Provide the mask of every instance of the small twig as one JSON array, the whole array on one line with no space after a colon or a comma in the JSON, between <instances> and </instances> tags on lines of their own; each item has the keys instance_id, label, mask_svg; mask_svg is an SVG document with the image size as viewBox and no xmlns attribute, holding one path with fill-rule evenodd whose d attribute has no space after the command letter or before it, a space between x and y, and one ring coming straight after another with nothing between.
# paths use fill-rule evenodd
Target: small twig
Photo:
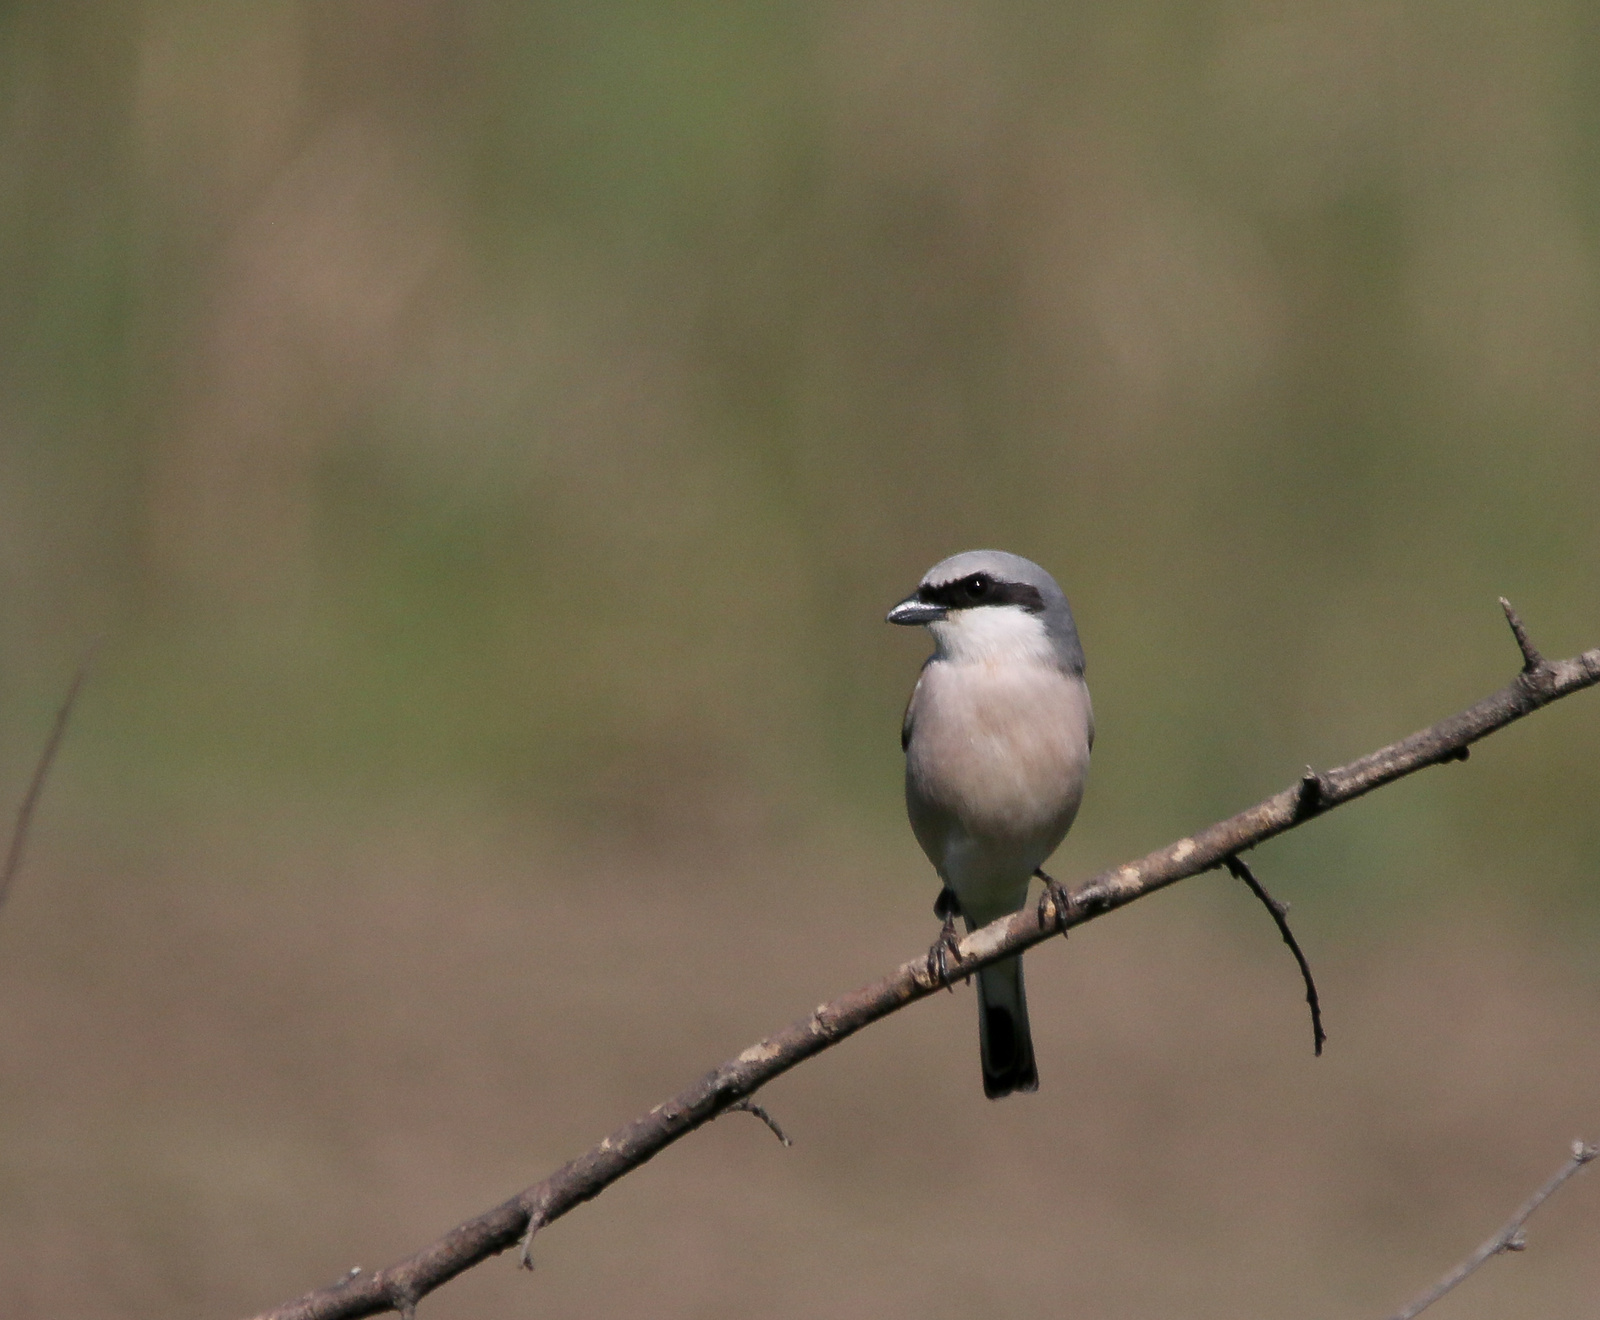
<instances>
[{"instance_id":1,"label":"small twig","mask_svg":"<svg viewBox=\"0 0 1600 1320\"><path fill-rule=\"evenodd\" d=\"M1306 997L1312 1020L1314 1040L1314 1054L1320 1057L1326 1037L1322 1022L1319 998L1310 967L1287 921L1288 907L1270 895L1255 877L1246 863L1237 854L1225 858L1225 866L1235 878L1242 880L1267 908L1275 920L1281 935L1296 959L1306 987Z\"/></svg>"},{"instance_id":2,"label":"small twig","mask_svg":"<svg viewBox=\"0 0 1600 1320\"><path fill-rule=\"evenodd\" d=\"M1524 660L1523 673L1532 674L1546 667L1546 662L1539 651L1533 645L1522 621L1508 599L1502 596L1499 601Z\"/></svg>"},{"instance_id":3,"label":"small twig","mask_svg":"<svg viewBox=\"0 0 1600 1320\"><path fill-rule=\"evenodd\" d=\"M1506 1251L1523 1251L1527 1245L1521 1227L1539 1206L1570 1178L1600 1153L1600 1148L1580 1141L1573 1141L1570 1157L1515 1213L1496 1234L1482 1244L1468 1257L1396 1315L1392 1320L1411 1320L1475 1271L1492 1257Z\"/></svg>"},{"instance_id":4,"label":"small twig","mask_svg":"<svg viewBox=\"0 0 1600 1320\"><path fill-rule=\"evenodd\" d=\"M70 716L80 691L87 678L99 645L98 638L88 649L58 710L50 733L36 765L29 786L20 806L15 826L3 867L0 871L0 905L4 904L21 863L34 812L41 797L45 782L65 733Z\"/></svg>"},{"instance_id":5,"label":"small twig","mask_svg":"<svg viewBox=\"0 0 1600 1320\"><path fill-rule=\"evenodd\" d=\"M765 1108L748 1097L729 1105L723 1113L744 1112L754 1115L763 1122L784 1147L793 1147L793 1142Z\"/></svg>"}]
</instances>

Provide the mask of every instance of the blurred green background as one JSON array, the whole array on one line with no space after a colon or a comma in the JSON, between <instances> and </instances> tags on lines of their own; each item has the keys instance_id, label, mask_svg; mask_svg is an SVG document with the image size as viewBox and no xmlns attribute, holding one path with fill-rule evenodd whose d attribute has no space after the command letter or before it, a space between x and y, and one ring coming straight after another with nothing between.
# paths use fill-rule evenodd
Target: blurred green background
<instances>
[{"instance_id":1,"label":"blurred green background","mask_svg":"<svg viewBox=\"0 0 1600 1320\"><path fill-rule=\"evenodd\" d=\"M1600 15L1581 3L649 4L339 3L6 5L0 12L0 768L18 796L61 692L91 637L105 639L0 936L9 999L0 1285L23 1315L219 1315L278 1302L356 1263L379 1265L518 1186L784 1019L904 957L932 934L932 881L901 816L898 718L926 641L880 622L932 561L977 545L1023 552L1054 571L1078 612L1101 731L1086 808L1055 869L1066 879L1135 854L1455 710L1505 682L1518 659L1494 598L1509 595L1551 656L1600 643ZM704 1223L726 1191L685 1148L654 1212L608 1194L532 1281L502 1269L428 1305L441 1316L649 1305L660 1314L1035 1314L1000 1249L950 1269L932 1206L1004 1203L1049 1254L1074 1213L1177 1264L1160 1275L1095 1246L1098 1314L1381 1313L1445 1267L1595 1124L1600 700L1580 695L1438 770L1270 846L1260 865L1327 966L1333 1060L1309 1069L1291 970L1258 913L1206 880L1082 939L1089 951L1143 939L1188 1002L1199 974L1265 988L1174 1024L1131 1072L1122 1045L1152 969L1138 956L1094 971L1111 1015L1044 1050L1039 1100L982 1105L966 998L854 1044L821 1075L812 1157L843 1162L861 1139L865 1090L921 1142L892 1173L866 1165L780 1187L758 1134L706 1133L720 1177L752 1177L749 1211L630 1282L614 1269L672 1223ZM1284 1130L1282 1150L1252 1126L1203 1169L1157 1160L1148 1126L1026 1196L1017 1184L1042 1139L1087 1140L1151 1088L1173 1087L1201 1145L1230 1098L1185 1071L1249 1082ZM1600 1287L1575 1244L1460 1303L1528 1315ZM1242 1167L1295 1185L1287 1211L1252 1184L1232 1211L1195 1217L1194 1189ZM1082 1269L1045 1255L1040 1307L1088 1286ZM1296 1270L1265 1280L1241 1268L1268 1231ZM1035 954L1036 1018L1077 955ZM1105 1093L1050 1096L1102 1046ZM646 1031L638 1001L667 985L688 999ZM994 1174L998 1190L964 1180L951 1141ZM1395 1036L1362 1054L1354 1007ZM1600 1225L1596 1191L1550 1217ZM478 1105L479 1150L442 1135ZM1436 1104L1470 1093L1481 1107L1446 1123ZM759 1261L758 1305L727 1281ZM1056 1008L1100 1001L1063 979ZM1410 1115L1385 1141L1375 1110ZM1284 1015L1264 1044L1260 1003Z\"/></svg>"}]
</instances>

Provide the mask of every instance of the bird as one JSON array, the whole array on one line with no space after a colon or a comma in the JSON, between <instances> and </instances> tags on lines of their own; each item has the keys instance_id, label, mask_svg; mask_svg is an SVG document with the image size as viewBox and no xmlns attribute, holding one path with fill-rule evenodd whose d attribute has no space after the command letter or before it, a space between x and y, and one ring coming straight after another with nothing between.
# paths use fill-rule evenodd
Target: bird
<instances>
[{"instance_id":1,"label":"bird","mask_svg":"<svg viewBox=\"0 0 1600 1320\"><path fill-rule=\"evenodd\" d=\"M1033 876L1044 880L1061 920L1066 912L1064 891L1040 869L1066 836L1082 801L1095 733L1083 652L1068 600L1050 573L1029 559L997 550L974 550L944 559L929 569L913 592L887 612L887 623L928 628L935 648L921 669L902 720L906 807L914 835L943 883L934 911L946 924L929 957L945 980L945 950L955 951L954 916L961 915L970 931L1022 908ZM983 1087L990 1099L1039 1088L1019 955L981 968L976 973Z\"/></svg>"}]
</instances>

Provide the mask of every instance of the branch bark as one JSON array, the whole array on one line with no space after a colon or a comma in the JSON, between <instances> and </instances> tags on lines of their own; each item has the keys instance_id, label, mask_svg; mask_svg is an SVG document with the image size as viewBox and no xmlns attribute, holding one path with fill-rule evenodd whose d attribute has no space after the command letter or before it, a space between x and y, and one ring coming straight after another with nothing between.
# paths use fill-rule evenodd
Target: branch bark
<instances>
[{"instance_id":1,"label":"branch bark","mask_svg":"<svg viewBox=\"0 0 1600 1320\"><path fill-rule=\"evenodd\" d=\"M690 1087L624 1126L546 1178L391 1266L372 1273L359 1273L261 1314L255 1320L343 1320L394 1311L410 1317L420 1299L467 1269L521 1242L525 1247L540 1229L588 1200L683 1136L745 1100L769 1081L890 1013L943 988L922 953L882 978L827 1003L706 1074ZM1315 773L1248 809L1130 863L1103 871L1070 892L1065 914L1050 899L969 933L958 945L962 974L1020 952L1180 880L1214 869L1240 853L1364 794L1430 765L1464 759L1470 744L1568 694L1600 683L1600 647L1558 663L1542 659L1507 605L1525 665L1509 685L1457 714L1342 767Z\"/></svg>"}]
</instances>

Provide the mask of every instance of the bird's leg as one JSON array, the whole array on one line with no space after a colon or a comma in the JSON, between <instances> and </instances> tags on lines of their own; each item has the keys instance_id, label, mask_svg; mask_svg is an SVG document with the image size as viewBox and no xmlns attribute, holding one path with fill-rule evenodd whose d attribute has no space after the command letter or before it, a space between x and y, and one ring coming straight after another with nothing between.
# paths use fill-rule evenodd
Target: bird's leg
<instances>
[{"instance_id":1,"label":"bird's leg","mask_svg":"<svg viewBox=\"0 0 1600 1320\"><path fill-rule=\"evenodd\" d=\"M960 913L960 903L952 889L945 885L934 902L934 914L944 920L940 935L930 948L927 965L930 977L953 993L948 962L953 958L958 968L961 962L956 918Z\"/></svg>"},{"instance_id":2,"label":"bird's leg","mask_svg":"<svg viewBox=\"0 0 1600 1320\"><path fill-rule=\"evenodd\" d=\"M1064 886L1039 868L1033 874L1043 882L1045 890L1039 901L1037 915L1039 926L1043 929L1047 924L1045 907L1047 898L1054 911L1054 924L1064 938L1068 930L1067 918L1071 910L1071 900Z\"/></svg>"}]
</instances>

